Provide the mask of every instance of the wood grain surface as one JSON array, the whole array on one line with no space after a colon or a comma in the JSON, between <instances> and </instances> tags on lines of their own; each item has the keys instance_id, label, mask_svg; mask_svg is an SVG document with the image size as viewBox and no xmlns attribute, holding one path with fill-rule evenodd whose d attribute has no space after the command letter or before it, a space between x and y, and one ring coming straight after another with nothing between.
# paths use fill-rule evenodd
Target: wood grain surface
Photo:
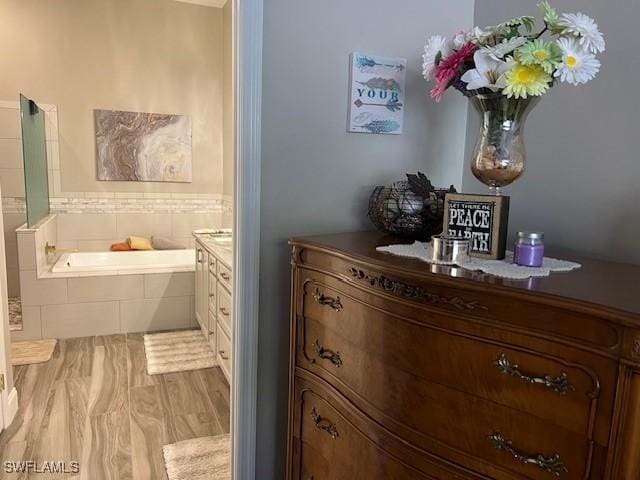
<instances>
[{"instance_id":1,"label":"wood grain surface","mask_svg":"<svg viewBox=\"0 0 640 480\"><path fill-rule=\"evenodd\" d=\"M80 473L5 473L4 462L0 467L0 479L11 479L164 480L166 476L161 446L178 441L229 432L229 386L219 368L152 376L146 374L142 333L61 340L49 362L15 367L15 382L19 398L19 411L12 425L0 435L0 457L1 461L68 462L80 462Z\"/></svg>"}]
</instances>

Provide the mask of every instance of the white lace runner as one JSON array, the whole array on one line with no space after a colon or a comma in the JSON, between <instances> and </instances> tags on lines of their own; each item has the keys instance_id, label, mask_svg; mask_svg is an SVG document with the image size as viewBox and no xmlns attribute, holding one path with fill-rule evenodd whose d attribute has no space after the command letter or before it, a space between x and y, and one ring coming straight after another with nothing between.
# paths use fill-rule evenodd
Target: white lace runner
<instances>
[{"instance_id":1,"label":"white lace runner","mask_svg":"<svg viewBox=\"0 0 640 480\"><path fill-rule=\"evenodd\" d=\"M513 252L507 250L505 260L489 260L473 257L467 262L457 265L463 268L475 271L480 271L500 277L512 279L527 279L531 277L543 277L548 276L553 272L566 272L582 267L577 263L546 257L545 256L542 267L525 267L517 265L513 263ZM389 253L400 256L407 257L416 258L429 263L438 263L432 261L432 246L430 242L422 242L416 241L412 244L406 245L401 244L377 247L377 251Z\"/></svg>"}]
</instances>

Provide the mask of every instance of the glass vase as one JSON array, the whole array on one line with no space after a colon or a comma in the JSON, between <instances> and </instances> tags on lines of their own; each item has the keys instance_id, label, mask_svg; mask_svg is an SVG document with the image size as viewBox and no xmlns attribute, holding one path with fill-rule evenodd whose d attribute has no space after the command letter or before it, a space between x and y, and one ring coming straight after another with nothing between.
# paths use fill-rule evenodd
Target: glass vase
<instances>
[{"instance_id":1,"label":"glass vase","mask_svg":"<svg viewBox=\"0 0 640 480\"><path fill-rule=\"evenodd\" d=\"M479 136L475 146L471 164L471 171L477 179L489 187L493 194L500 195L500 188L512 183L522 175L525 169L526 155L524 140L524 124L529 113L538 102L540 97L531 97L524 99L508 98L504 95L497 93L470 97L470 101L481 116L482 123Z\"/></svg>"}]
</instances>

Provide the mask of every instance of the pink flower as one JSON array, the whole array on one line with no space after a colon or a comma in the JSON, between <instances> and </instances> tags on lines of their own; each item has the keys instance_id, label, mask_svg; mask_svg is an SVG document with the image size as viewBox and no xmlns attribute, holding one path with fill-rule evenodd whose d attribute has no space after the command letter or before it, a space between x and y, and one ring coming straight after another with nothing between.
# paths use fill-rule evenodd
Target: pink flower
<instances>
[{"instance_id":1,"label":"pink flower","mask_svg":"<svg viewBox=\"0 0 640 480\"><path fill-rule=\"evenodd\" d=\"M474 43L468 42L457 51L442 60L438 66L435 73L436 84L430 93L432 98L439 102L444 94L446 90L460 73L460 69L466 62L471 60L474 53L478 48Z\"/></svg>"}]
</instances>

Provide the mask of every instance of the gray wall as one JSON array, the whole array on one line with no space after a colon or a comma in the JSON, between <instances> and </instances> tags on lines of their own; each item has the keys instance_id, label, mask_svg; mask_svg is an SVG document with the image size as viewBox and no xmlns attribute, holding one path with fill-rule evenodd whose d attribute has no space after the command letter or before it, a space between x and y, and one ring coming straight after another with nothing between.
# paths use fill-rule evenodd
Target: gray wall
<instances>
[{"instance_id":1,"label":"gray wall","mask_svg":"<svg viewBox=\"0 0 640 480\"><path fill-rule=\"evenodd\" d=\"M366 0L312 2L295 0L270 0L265 2L264 26L261 257L257 479L284 479L285 431L286 427L289 317L289 251L287 240L290 236L368 229L366 203L373 186L402 178L405 172L425 171L440 185L461 184L466 126L466 101L458 95L448 95L446 100L437 106L427 97L428 87L420 76L420 57L426 36L438 32L448 34L472 22L473 0L452 0L434 7L435 2L408 0L394 3ZM409 61L404 135L399 136L381 136L345 133L348 86L348 54L357 51L407 57Z\"/></svg>"},{"instance_id":2,"label":"gray wall","mask_svg":"<svg viewBox=\"0 0 640 480\"><path fill-rule=\"evenodd\" d=\"M526 174L504 193L511 195L510 229L512 234L519 229L539 229L545 231L548 244L571 249L585 254L640 264L638 241L640 234L640 108L638 82L640 75L640 38L637 34L637 23L640 16L640 3L636 0L558 0L552 2L562 12L582 11L596 19L607 40L607 51L599 56L603 66L600 74L594 81L579 87L561 85L545 96L530 116L526 127L528 160ZM536 14L535 0L476 0L475 23L480 25L495 24L507 18L527 13ZM470 158L478 127L475 112L469 111L469 131L466 158ZM465 164L463 185L466 191L486 192Z\"/></svg>"}]
</instances>

